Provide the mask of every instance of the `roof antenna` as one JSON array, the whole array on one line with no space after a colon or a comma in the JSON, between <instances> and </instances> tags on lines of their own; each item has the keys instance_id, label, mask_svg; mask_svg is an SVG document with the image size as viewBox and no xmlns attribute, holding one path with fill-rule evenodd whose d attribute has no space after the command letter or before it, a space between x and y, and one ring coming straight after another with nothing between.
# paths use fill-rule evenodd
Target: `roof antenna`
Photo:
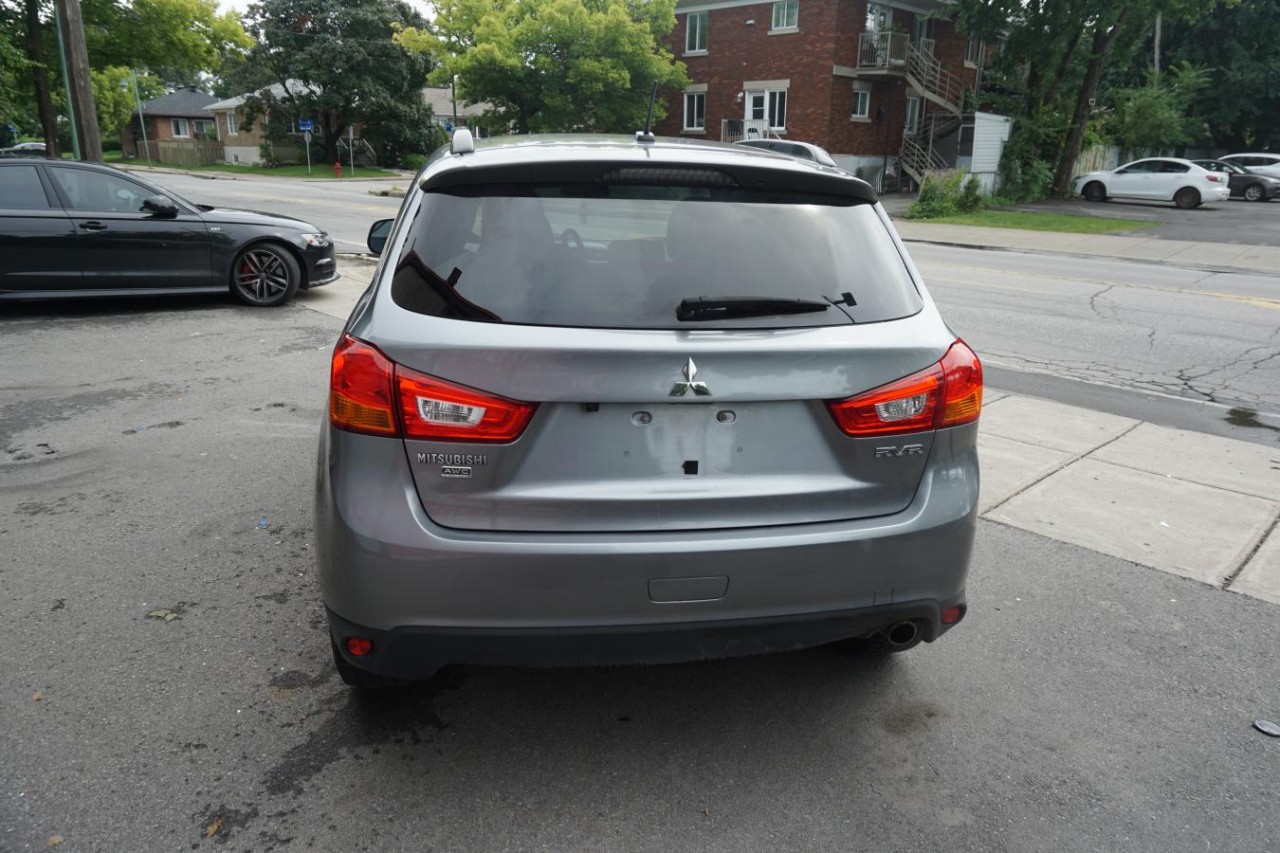
<instances>
[{"instance_id":1,"label":"roof antenna","mask_svg":"<svg viewBox=\"0 0 1280 853\"><path fill-rule=\"evenodd\" d=\"M653 84L644 129L636 133L636 141L639 143L652 143L656 141L654 135L651 131L651 125L654 106L658 89L658 82L656 79Z\"/></svg>"}]
</instances>

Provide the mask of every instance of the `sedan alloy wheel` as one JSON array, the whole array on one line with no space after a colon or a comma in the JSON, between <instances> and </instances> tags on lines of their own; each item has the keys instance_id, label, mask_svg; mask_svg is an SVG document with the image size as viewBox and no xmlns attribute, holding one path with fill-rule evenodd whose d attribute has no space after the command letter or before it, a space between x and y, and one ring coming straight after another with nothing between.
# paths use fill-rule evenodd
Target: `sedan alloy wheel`
<instances>
[{"instance_id":1,"label":"sedan alloy wheel","mask_svg":"<svg viewBox=\"0 0 1280 853\"><path fill-rule=\"evenodd\" d=\"M249 305L264 307L279 305L291 298L298 289L301 277L298 263L286 249L270 245L257 245L246 250L237 258L233 267L232 290L239 299Z\"/></svg>"}]
</instances>

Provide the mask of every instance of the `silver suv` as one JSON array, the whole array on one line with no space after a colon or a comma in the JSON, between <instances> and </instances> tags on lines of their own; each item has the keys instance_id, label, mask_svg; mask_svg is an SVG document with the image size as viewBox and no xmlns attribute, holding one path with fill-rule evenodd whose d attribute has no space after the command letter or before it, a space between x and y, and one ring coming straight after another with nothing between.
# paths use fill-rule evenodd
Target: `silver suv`
<instances>
[{"instance_id":1,"label":"silver suv","mask_svg":"<svg viewBox=\"0 0 1280 853\"><path fill-rule=\"evenodd\" d=\"M983 388L980 360L944 323L871 188L846 173L737 146L610 137L520 137L475 143L462 132L426 164L395 220L374 224L369 247L383 256L373 282L351 315L333 354L328 423L323 427L317 472L316 518L318 569L339 673L350 685L378 686L427 677L446 664L556 665L678 661L779 651L841 641L893 652L935 639L962 619L979 486L976 435Z\"/></svg>"}]
</instances>

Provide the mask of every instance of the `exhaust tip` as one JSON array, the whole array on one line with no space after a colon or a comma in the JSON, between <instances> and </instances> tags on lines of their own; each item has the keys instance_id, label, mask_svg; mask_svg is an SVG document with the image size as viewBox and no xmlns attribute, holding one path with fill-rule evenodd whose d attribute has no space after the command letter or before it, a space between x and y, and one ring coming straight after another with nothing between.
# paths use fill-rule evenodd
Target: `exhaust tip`
<instances>
[{"instance_id":1,"label":"exhaust tip","mask_svg":"<svg viewBox=\"0 0 1280 853\"><path fill-rule=\"evenodd\" d=\"M919 642L920 638L919 626L913 621L904 621L891 626L882 633L894 647L904 647L913 645Z\"/></svg>"}]
</instances>

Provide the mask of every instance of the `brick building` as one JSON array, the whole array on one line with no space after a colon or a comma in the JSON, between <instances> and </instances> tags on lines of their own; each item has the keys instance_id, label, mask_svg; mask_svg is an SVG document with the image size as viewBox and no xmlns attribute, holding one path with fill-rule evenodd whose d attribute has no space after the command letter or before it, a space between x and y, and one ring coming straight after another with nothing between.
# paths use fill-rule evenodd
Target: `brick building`
<instances>
[{"instance_id":1,"label":"brick building","mask_svg":"<svg viewBox=\"0 0 1280 853\"><path fill-rule=\"evenodd\" d=\"M972 148L973 117L965 113L979 82L984 48L978 40L968 38L944 17L951 0L775 0L678 0L672 50L686 65L691 83L683 93L671 93L668 116L656 127L660 134L733 142L751 136L789 138L826 147L840 164L877 182L883 170L917 179L926 169L963 164L967 145Z\"/></svg>"},{"instance_id":2,"label":"brick building","mask_svg":"<svg viewBox=\"0 0 1280 853\"><path fill-rule=\"evenodd\" d=\"M142 116L136 110L119 133L124 155L131 160L149 157L154 161L180 165L196 165L221 159L221 147L213 113L207 108L217 100L216 96L190 88L184 88L148 101L142 105ZM144 150L144 137L148 150Z\"/></svg>"}]
</instances>

